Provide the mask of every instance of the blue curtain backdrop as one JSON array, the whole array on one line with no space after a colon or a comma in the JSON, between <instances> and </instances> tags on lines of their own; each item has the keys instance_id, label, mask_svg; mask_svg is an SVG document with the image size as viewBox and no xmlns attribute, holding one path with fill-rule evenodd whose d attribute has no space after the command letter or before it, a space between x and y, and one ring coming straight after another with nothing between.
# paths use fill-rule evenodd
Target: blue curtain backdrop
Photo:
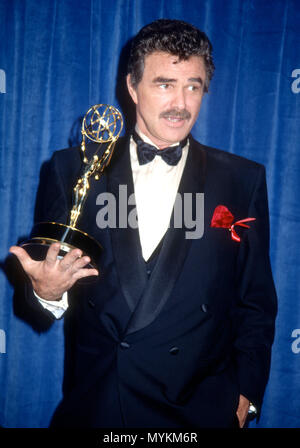
<instances>
[{"instance_id":1,"label":"blue curtain backdrop","mask_svg":"<svg viewBox=\"0 0 300 448\"><path fill-rule=\"evenodd\" d=\"M92 105L100 102L122 107L119 57L128 40L145 24L162 17L183 19L206 31L213 44L216 69L210 94L206 95L199 119L194 129L194 136L202 142L257 161L266 165L270 209L272 266L279 299L279 308L270 379L259 424L251 423L251 427L300 427L300 324L299 279L300 275L299 236L300 210L299 200L300 182L300 2L296 0L176 0L113 0L109 2L102 0L0 0L0 84L1 214L0 329L0 425L6 427L47 427L53 412L61 398L64 361L63 320L57 321L46 333L31 327L13 305L13 289L6 273L5 262L9 247L30 232L33 219L35 197L42 163L50 158L53 151L75 144L79 120Z\"/></svg>"}]
</instances>

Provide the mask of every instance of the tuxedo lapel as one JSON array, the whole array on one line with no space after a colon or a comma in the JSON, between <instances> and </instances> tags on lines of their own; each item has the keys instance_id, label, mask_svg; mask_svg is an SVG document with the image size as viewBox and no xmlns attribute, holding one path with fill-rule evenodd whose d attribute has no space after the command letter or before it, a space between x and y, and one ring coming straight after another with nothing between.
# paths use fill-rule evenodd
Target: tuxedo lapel
<instances>
[{"instance_id":1,"label":"tuxedo lapel","mask_svg":"<svg viewBox=\"0 0 300 448\"><path fill-rule=\"evenodd\" d=\"M121 188L127 188L127 199L134 191L131 166L130 164L129 137L126 141L120 139L115 149L114 155L110 164L107 170L108 186L108 191L113 194L116 199L117 207L117 227L110 230L114 256L122 290L129 307L132 312L134 310L144 290L147 283L147 276L145 263L142 257L138 228L131 228L128 224L121 228L119 227L120 217L119 209L120 203L120 186L127 186ZM122 207L125 207L124 198L121 199ZM125 213L127 220L127 214L123 208L122 221Z\"/></svg>"},{"instance_id":2,"label":"tuxedo lapel","mask_svg":"<svg viewBox=\"0 0 300 448\"><path fill-rule=\"evenodd\" d=\"M186 239L185 234L187 230L183 224L179 229L171 225L165 236L156 264L149 280L132 315L125 334L130 334L139 330L145 327L154 321L159 314L169 297L182 268L191 243L191 239ZM206 161L205 152L200 145L195 146L195 142L190 138L190 147L186 163L178 191L183 199L183 193L199 193L204 191ZM172 224L174 215L174 211L171 220Z\"/></svg>"}]
</instances>

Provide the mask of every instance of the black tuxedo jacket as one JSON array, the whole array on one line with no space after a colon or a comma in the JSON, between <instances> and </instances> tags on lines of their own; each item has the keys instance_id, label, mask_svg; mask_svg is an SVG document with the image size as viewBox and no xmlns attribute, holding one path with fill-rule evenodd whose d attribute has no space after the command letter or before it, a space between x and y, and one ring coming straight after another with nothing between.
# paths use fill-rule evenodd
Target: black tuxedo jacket
<instances>
[{"instance_id":1,"label":"black tuxedo jacket","mask_svg":"<svg viewBox=\"0 0 300 448\"><path fill-rule=\"evenodd\" d=\"M268 209L264 166L231 154L204 146L190 138L190 149L179 188L180 193L204 193L204 233L201 239L185 239L186 228L169 228L152 263L147 265L142 258L138 229L126 228L99 229L96 222L98 194L109 191L116 197L118 207L119 185L127 185L128 196L134 191L129 154L129 139L121 138L118 142L110 165L100 181L92 181L89 195L78 226L99 241L104 248L99 279L91 284L77 284L69 293L70 308L67 312L72 315L76 336L74 347L75 359L72 388L68 390L53 419L53 426L98 427L226 427L235 424L239 395L243 394L260 408L268 377L276 311L276 298L269 261ZM40 185L37 220L65 222L72 204L72 189L81 170L81 157L78 149L69 149L55 152L48 168L48 176ZM228 229L210 227L213 212L218 205L225 205L237 220L249 217L256 218L249 229L236 229L242 238L240 243L233 240ZM39 306L29 291L31 303ZM89 151L96 149L91 144Z\"/></svg>"}]
</instances>

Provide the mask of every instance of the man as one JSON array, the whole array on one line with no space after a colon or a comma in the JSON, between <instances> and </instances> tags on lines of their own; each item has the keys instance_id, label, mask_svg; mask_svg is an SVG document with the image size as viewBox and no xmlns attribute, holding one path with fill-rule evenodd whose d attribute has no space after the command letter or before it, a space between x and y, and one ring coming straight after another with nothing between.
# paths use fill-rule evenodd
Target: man
<instances>
[{"instance_id":1,"label":"man","mask_svg":"<svg viewBox=\"0 0 300 448\"><path fill-rule=\"evenodd\" d=\"M276 311L276 298L268 255L268 210L264 168L258 164L228 153L201 145L189 135L199 113L203 96L213 75L212 48L205 34L187 23L175 20L158 20L143 28L133 40L128 69L127 84L130 95L136 106L136 128L132 135L119 139L110 165L99 183L93 182L81 219L79 227L98 240L105 247L99 275L96 270L86 268L89 259L76 248L59 261L59 243L51 246L44 261L33 261L22 248L14 247L10 250L18 257L31 282L27 292L28 302L59 318L67 308L76 323L76 359L74 386L65 397L54 418L53 424L58 426L93 427L244 427L249 410L259 413L268 377ZM71 192L81 168L80 151L67 149L53 154L43 204L38 220L66 222L72 202ZM126 186L128 197L134 192L139 227L98 228L96 215L100 208L96 204L100 194L107 192L114 194L119 211L119 186ZM200 235L187 237L187 225L169 225L174 221L176 197L184 198L187 193L193 195L194 203L181 203L197 221L204 219L204 230ZM197 198L204 193L204 217L197 212ZM93 274L98 280L85 284L76 281Z\"/></svg>"}]
</instances>

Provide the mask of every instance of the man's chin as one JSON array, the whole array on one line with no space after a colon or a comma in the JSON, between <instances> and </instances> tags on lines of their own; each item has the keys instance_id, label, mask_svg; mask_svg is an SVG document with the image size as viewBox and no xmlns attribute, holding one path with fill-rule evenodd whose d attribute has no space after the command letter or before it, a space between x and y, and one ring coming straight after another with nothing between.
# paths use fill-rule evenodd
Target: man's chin
<instances>
[{"instance_id":1,"label":"man's chin","mask_svg":"<svg viewBox=\"0 0 300 448\"><path fill-rule=\"evenodd\" d=\"M148 136L152 142L160 148L168 147L185 139L190 131L190 127L185 126L184 128L182 127L179 128L177 127L164 126L154 130L152 132L148 131L143 133Z\"/></svg>"},{"instance_id":2,"label":"man's chin","mask_svg":"<svg viewBox=\"0 0 300 448\"><path fill-rule=\"evenodd\" d=\"M190 131L190 126L187 126L187 124L186 120L174 121L164 119L164 124L162 132L162 134L168 141L173 143L184 140L189 133Z\"/></svg>"},{"instance_id":3,"label":"man's chin","mask_svg":"<svg viewBox=\"0 0 300 448\"><path fill-rule=\"evenodd\" d=\"M171 132L165 133L166 139L167 141L168 139L168 144L171 145L175 143L179 142L185 139L189 133L190 129L186 129L178 131L178 129L175 129Z\"/></svg>"}]
</instances>

